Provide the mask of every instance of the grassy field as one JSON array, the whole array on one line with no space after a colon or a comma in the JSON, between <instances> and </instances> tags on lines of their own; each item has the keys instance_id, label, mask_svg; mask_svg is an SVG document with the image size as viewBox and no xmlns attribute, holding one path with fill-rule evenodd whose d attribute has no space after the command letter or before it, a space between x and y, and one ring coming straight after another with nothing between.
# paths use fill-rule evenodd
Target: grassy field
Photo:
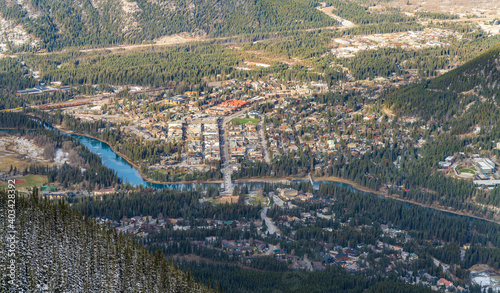
<instances>
[{"instance_id":1,"label":"grassy field","mask_svg":"<svg viewBox=\"0 0 500 293\"><path fill-rule=\"evenodd\" d=\"M47 182L47 180L46 176L34 175L27 175L22 177L18 178L19 180L23 180L24 182L20 184L16 184L16 188L29 188L35 186L39 187L40 186L41 186ZM1 186L7 183L2 183L0 186L0 188Z\"/></svg>"},{"instance_id":2,"label":"grassy field","mask_svg":"<svg viewBox=\"0 0 500 293\"><path fill-rule=\"evenodd\" d=\"M475 175L477 170L473 167L469 168L467 168L459 169L459 172L462 173L467 173Z\"/></svg>"},{"instance_id":3,"label":"grassy field","mask_svg":"<svg viewBox=\"0 0 500 293\"><path fill-rule=\"evenodd\" d=\"M232 122L230 123L239 124L253 123L257 123L261 120L258 119L246 118L236 118L230 121Z\"/></svg>"},{"instance_id":4,"label":"grassy field","mask_svg":"<svg viewBox=\"0 0 500 293\"><path fill-rule=\"evenodd\" d=\"M260 202L261 206L266 206L268 202L267 198L265 197L261 194L253 194L253 195L249 197L255 199L252 201L250 201L250 205L251 204L255 206L258 206Z\"/></svg>"}]
</instances>

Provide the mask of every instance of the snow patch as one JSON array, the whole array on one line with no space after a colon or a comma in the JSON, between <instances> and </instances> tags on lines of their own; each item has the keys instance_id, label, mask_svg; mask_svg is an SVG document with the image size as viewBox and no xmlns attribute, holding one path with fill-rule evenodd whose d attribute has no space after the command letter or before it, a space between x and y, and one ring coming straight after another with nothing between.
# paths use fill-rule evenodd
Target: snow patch
<instances>
[{"instance_id":1,"label":"snow patch","mask_svg":"<svg viewBox=\"0 0 500 293\"><path fill-rule=\"evenodd\" d=\"M68 153L63 151L62 149L58 149L55 156L54 161L57 164L62 165L65 163L69 163L68 158Z\"/></svg>"}]
</instances>

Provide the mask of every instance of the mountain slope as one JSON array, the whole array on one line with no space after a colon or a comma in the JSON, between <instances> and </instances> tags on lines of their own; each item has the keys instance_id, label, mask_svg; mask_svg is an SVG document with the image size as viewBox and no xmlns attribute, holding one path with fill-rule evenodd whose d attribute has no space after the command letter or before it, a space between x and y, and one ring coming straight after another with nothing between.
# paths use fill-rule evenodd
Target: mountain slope
<instances>
[{"instance_id":1,"label":"mountain slope","mask_svg":"<svg viewBox=\"0 0 500 293\"><path fill-rule=\"evenodd\" d=\"M7 220L8 210L6 194L3 190L0 194L0 259L0 292L7 292L163 292L211 292L211 290L195 283L189 274L185 274L170 263L160 254L154 255L127 237L117 235L113 230L106 230L92 222L84 220L81 214L73 212L64 203L52 204L39 201L35 198L16 198L16 216L12 222ZM8 236L10 231L16 231L18 241L15 245L16 257L12 258L7 255ZM9 276L11 272L8 267L11 260L15 260L15 275L13 283Z\"/></svg>"},{"instance_id":2,"label":"mountain slope","mask_svg":"<svg viewBox=\"0 0 500 293\"><path fill-rule=\"evenodd\" d=\"M447 89L457 93L464 92L474 89L476 89L479 94L488 97L495 97L500 91L500 43L483 54L468 62L458 68L432 80L429 86L432 89Z\"/></svg>"},{"instance_id":3,"label":"mountain slope","mask_svg":"<svg viewBox=\"0 0 500 293\"><path fill-rule=\"evenodd\" d=\"M122 0L19 0L23 5L7 0L0 0L0 10L3 16L9 19L14 19L22 23L27 31L41 40L41 47L49 50L58 49L67 46L98 45L109 45L123 43L135 43L163 36L184 32L214 36L226 36L240 34L250 34L274 31L283 31L304 28L335 25L337 22L319 11L306 1L300 0L191 0L138 0L134 1Z\"/></svg>"},{"instance_id":4,"label":"mountain slope","mask_svg":"<svg viewBox=\"0 0 500 293\"><path fill-rule=\"evenodd\" d=\"M433 119L442 120L448 120L458 113L464 110L465 105L466 105L474 100L474 95L480 95L487 98L493 98L497 101L500 97L500 43L483 54L466 63L462 66L432 80L423 82L405 87L387 95L385 100L386 106L394 110L396 114L403 115L415 115L420 117L425 120ZM467 94L463 92L474 91Z\"/></svg>"}]
</instances>

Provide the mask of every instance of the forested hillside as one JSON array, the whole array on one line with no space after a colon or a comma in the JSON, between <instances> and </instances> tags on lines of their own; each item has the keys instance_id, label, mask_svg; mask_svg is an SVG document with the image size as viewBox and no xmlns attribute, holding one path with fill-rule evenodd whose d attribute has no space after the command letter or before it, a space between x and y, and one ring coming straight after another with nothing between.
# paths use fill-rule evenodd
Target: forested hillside
<instances>
[{"instance_id":1,"label":"forested hillside","mask_svg":"<svg viewBox=\"0 0 500 293\"><path fill-rule=\"evenodd\" d=\"M13 210L7 203L7 194L3 190L0 194L0 240L0 264L0 291L5 292L162 292L212 292L209 288L196 284L190 275L182 272L172 264L161 254L154 255L125 236L119 236L112 230L104 230L96 224L86 219L79 213L74 212L64 203L53 204L38 200L36 194L30 198L19 197L15 198L15 218L8 221L7 210ZM10 231L14 231L18 241L15 246L15 258L8 257L6 248ZM8 264L15 260L15 280L10 283Z\"/></svg>"},{"instance_id":2,"label":"forested hillside","mask_svg":"<svg viewBox=\"0 0 500 293\"><path fill-rule=\"evenodd\" d=\"M42 124L35 120L30 116L24 114L12 112L0 112L0 128L16 129L16 135L23 135L35 141L44 148L44 157L51 162L56 155L57 150L62 150L69 153L68 154L70 164L47 166L34 163L22 171L25 174L30 173L35 174L46 175L48 179L49 183L57 182L66 188L78 185L89 189L96 188L102 188L116 185L121 183L121 179L117 176L113 170L104 166L99 156L93 153L87 148L73 138L54 130L46 129Z\"/></svg>"},{"instance_id":3,"label":"forested hillside","mask_svg":"<svg viewBox=\"0 0 500 293\"><path fill-rule=\"evenodd\" d=\"M468 62L456 69L449 72L430 81L426 81L400 89L388 95L385 101L387 106L392 109L398 114L403 115L417 115L425 119L429 119L433 118L447 120L460 111L462 107L473 101L472 97L463 93L473 90L475 94L480 95L486 98L493 98L498 99L500 91L500 45L497 45L483 54Z\"/></svg>"},{"instance_id":4,"label":"forested hillside","mask_svg":"<svg viewBox=\"0 0 500 293\"><path fill-rule=\"evenodd\" d=\"M230 0L217 1L213 0L177 1L162 0L158 1L139 0L135 1L105 0L85 1L41 0L24 0L23 5L3 0L0 3L1 14L6 18L15 20L23 24L27 32L41 39L41 47L50 50L59 49L65 46L100 45L109 45L121 43L135 43L181 32L189 32L203 35L218 36L258 33L273 31L284 31L296 29L335 25L337 22L319 11L306 1L294 0L289 1L277 0L238 1Z\"/></svg>"},{"instance_id":5,"label":"forested hillside","mask_svg":"<svg viewBox=\"0 0 500 293\"><path fill-rule=\"evenodd\" d=\"M456 93L459 93L475 89L477 90L478 94L488 97L498 97L498 93L500 92L500 43L490 50L456 69L448 73L433 80L429 86L432 89L448 89Z\"/></svg>"},{"instance_id":6,"label":"forested hillside","mask_svg":"<svg viewBox=\"0 0 500 293\"><path fill-rule=\"evenodd\" d=\"M343 18L350 20L355 23L360 24L390 23L395 23L400 22L405 23L414 22L416 17L410 17L403 14L398 11L386 11L383 13L374 13L369 10L368 7L363 6L350 1L328 0L323 2L325 2L327 6L333 6L337 15Z\"/></svg>"}]
</instances>

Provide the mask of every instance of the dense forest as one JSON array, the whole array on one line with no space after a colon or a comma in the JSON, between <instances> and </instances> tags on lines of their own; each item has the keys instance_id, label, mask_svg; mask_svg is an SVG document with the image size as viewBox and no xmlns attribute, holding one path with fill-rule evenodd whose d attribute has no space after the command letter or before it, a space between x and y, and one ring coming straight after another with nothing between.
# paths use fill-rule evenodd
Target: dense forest
<instances>
[{"instance_id":1,"label":"dense forest","mask_svg":"<svg viewBox=\"0 0 500 293\"><path fill-rule=\"evenodd\" d=\"M235 52L217 45L201 44L203 45L181 46L160 51L128 53L108 55L92 54L88 55L75 53L66 53L50 55L46 57L32 56L23 56L23 60L33 68L41 71L41 77L45 82L60 81L64 84L102 84L125 85L135 84L146 85L155 87L164 86L174 82L201 82L203 77L214 77L219 74L225 75L231 73L233 67L242 62L242 57Z\"/></svg>"},{"instance_id":2,"label":"dense forest","mask_svg":"<svg viewBox=\"0 0 500 293\"><path fill-rule=\"evenodd\" d=\"M339 79L343 78L343 74L325 65L318 68L321 72L311 72L304 66L291 66L275 61L269 68L258 68L248 71L239 71L234 68L242 65L244 60L251 60L253 55L240 51L232 50L216 44L199 43L171 48L156 49L109 55L98 53L82 54L75 51L45 56L33 56L23 55L23 59L30 67L41 71L41 79L45 82L60 81L64 84L80 86L91 84L140 85L156 87L165 86L172 86L180 84L197 85L208 80L226 80L236 78L250 78L254 79L263 78L272 75L282 80L298 80L311 81L326 80L330 83Z\"/></svg>"},{"instance_id":3,"label":"dense forest","mask_svg":"<svg viewBox=\"0 0 500 293\"><path fill-rule=\"evenodd\" d=\"M214 205L210 202L200 203L202 196L201 192L197 191L184 191L172 189L165 189L157 191L150 189L133 191L126 196L118 194L114 195L104 196L102 200L98 200L91 198L83 198L74 202L74 207L82 212L87 211L90 217L96 217L104 216L118 221L124 217L131 217L139 215L150 215L157 217L160 213L165 217L178 218L180 217L188 219L193 218L210 218L224 220L231 220L243 218L250 219L254 219L260 216L261 207L241 204L234 204ZM214 196L218 194L218 190L212 189L207 196Z\"/></svg>"},{"instance_id":4,"label":"dense forest","mask_svg":"<svg viewBox=\"0 0 500 293\"><path fill-rule=\"evenodd\" d=\"M22 55L21 60L34 70L40 71L42 81L48 83L56 81L75 86L74 93L89 94L87 86L91 84L140 85L156 87L183 84L194 86L209 80L221 80L247 78L255 79L264 78L270 75L281 80L324 81L331 86L337 81L346 79L345 74L331 64L340 63L347 67L357 80L381 76L390 76L394 73L404 73L408 70L417 70L420 76L427 77L436 76L439 69L446 69L457 62L466 62L475 56L472 52L480 52L492 46L494 42L500 41L498 37L479 36L469 41L450 40L451 45L447 47L431 48L419 50L409 50L393 48L384 48L359 52L356 57L349 59L337 59L331 54L326 54L331 46L331 39L351 35L403 31L420 29L401 25L383 23L374 25L373 30L368 29L371 25L338 31L297 32L287 36L276 37L262 42L244 44L241 50L233 50L222 45L202 43L178 46L174 48L153 48L146 50L109 54L102 52L83 53L75 50L49 55ZM300 65L291 66L283 63L273 62L270 67L238 71L236 67L241 66L244 60L256 58L255 51L264 52L270 56L288 59L298 58L308 66ZM28 101L33 104L39 104L49 98L45 97L30 97ZM54 102L65 98L51 95ZM26 88L28 84L12 89ZM395 26L381 29L380 26ZM9 69L10 74L18 74ZM362 28L369 31L358 31Z\"/></svg>"},{"instance_id":5,"label":"dense forest","mask_svg":"<svg viewBox=\"0 0 500 293\"><path fill-rule=\"evenodd\" d=\"M257 293L272 292L284 292L311 293L329 292L372 293L385 292L429 293L435 292L427 288L407 285L395 280L381 280L359 276L354 276L349 274L341 268L331 268L321 272L311 272L301 271L289 272L250 270L246 270L236 266L190 262L180 263L181 268L189 269L195 279L201 282L205 282L212 279L217 279L223 292L253 292Z\"/></svg>"},{"instance_id":6,"label":"dense forest","mask_svg":"<svg viewBox=\"0 0 500 293\"><path fill-rule=\"evenodd\" d=\"M197 35L207 35L217 37L234 35L289 31L310 28L337 25L336 21L317 10L310 4L304 1L261 0L253 1L234 1L230 0L218 1L179 1L174 4L167 1L158 1L154 3L146 0L130 1L105 0L95 1L70 1L52 0L28 1L22 6L2 0L0 4L0 11L4 17L23 24L27 32L40 39L40 47L49 51L56 50L69 46L99 46L126 43L139 43L164 36L185 32Z\"/></svg>"},{"instance_id":7,"label":"dense forest","mask_svg":"<svg viewBox=\"0 0 500 293\"><path fill-rule=\"evenodd\" d=\"M28 75L27 77L28 72L27 68L22 65L18 60L11 58L7 57L5 58L0 58L0 94L2 97L0 100L0 110L5 109L15 108L23 105L23 101L20 100L14 96L16 90L24 89L30 87L32 87L38 84L38 82Z\"/></svg>"},{"instance_id":8,"label":"dense forest","mask_svg":"<svg viewBox=\"0 0 500 293\"><path fill-rule=\"evenodd\" d=\"M488 244L499 245L499 241L496 224L451 214L358 192L330 184L323 184L318 191L314 191L316 197L335 200L330 207L335 216L335 221L317 219L313 226L293 226L295 231L290 239L265 239L299 256L309 255L311 259L315 251L322 248L321 243L330 243L347 247L355 247L359 244L374 244L382 235L379 227L383 224L405 230L415 242L408 242L404 250L418 253L420 260L414 269L436 270L435 266L428 257L428 253L446 263L457 264L467 268L476 263L488 264L496 268L498 264L498 249L488 248ZM167 190L157 191L146 189L126 195L117 194L104 196L102 202L89 198L72 203L75 208L92 216L108 216L116 220L137 215L163 216L170 218L182 218L193 227L206 225L204 219L214 219L225 220L242 219L251 220L259 217L261 207L254 207L237 204L229 205L215 205L198 202L202 195L201 191L180 191ZM142 241L153 248L162 248L167 255L198 255L206 259L234 263L235 259L225 253L193 246L190 241L203 241L210 236L216 236L222 239L262 239L254 228L243 231L231 225L214 229L173 230L169 223L164 229ZM244 276L255 274L255 270L243 270L228 272L226 277L208 275L207 264L184 263L182 266L189 269L193 276L203 282L216 279L224 290L234 290L234 286L248 286L234 280ZM272 208L268 213L278 224L281 215L299 216L300 212L314 212L318 207L314 204L294 202L299 206L291 209ZM253 268L265 269L267 274L285 275L294 274L274 260L265 258L255 263L247 264ZM287 284L278 284L271 285L266 282L256 282L249 287L244 287L250 292L265 292L271 288L286 290ZM316 281L314 286L319 292L334 290L340 279L335 284L326 280ZM458 247L465 244L473 245L462 261L456 253ZM319 272L311 273L304 272L304 287L310 278L314 279L324 273ZM338 278L345 274L340 268L328 268L329 275L339 273ZM216 189L208 188L206 196L210 197L217 195ZM286 226L279 226L283 233L291 232ZM384 238L388 243L393 243L396 239ZM176 245L161 245L172 240ZM325 227L334 228L334 232L325 231ZM395 282L391 287L406 286ZM269 185L263 190L274 190ZM459 269L456 274L466 274ZM389 274L389 279L397 277ZM439 243L448 243L444 247ZM366 229L365 225L374 227ZM369 287L377 284L369 283ZM440 275L439 271L432 274Z\"/></svg>"},{"instance_id":9,"label":"dense forest","mask_svg":"<svg viewBox=\"0 0 500 293\"><path fill-rule=\"evenodd\" d=\"M382 13L378 13L371 11L368 7L360 5L352 1L329 0L324 2L329 6L333 6L335 9L335 14L343 18L350 20L355 23L360 24L392 23L408 23L415 22L416 18L414 17L407 16L399 11L389 10Z\"/></svg>"},{"instance_id":10,"label":"dense forest","mask_svg":"<svg viewBox=\"0 0 500 293\"><path fill-rule=\"evenodd\" d=\"M127 236L119 235L113 230L103 229L80 213L72 211L65 202L51 203L39 199L36 191L29 197L7 195L7 191L0 191L0 198L0 243L0 247L4 253L0 254L0 287L3 292L34 292L42 290L52 292L182 292L212 292L212 289L196 284L192 276L181 271L160 253L153 254ZM12 232L15 232L15 245L7 247ZM12 249L13 257L7 254L8 249ZM13 271L8 267L14 263ZM14 213L14 219L7 216Z\"/></svg>"},{"instance_id":11,"label":"dense forest","mask_svg":"<svg viewBox=\"0 0 500 293\"><path fill-rule=\"evenodd\" d=\"M459 104L463 103L467 104L462 93L472 90L475 90L477 94L490 98L495 97L497 100L500 89L497 81L500 77L500 72L497 64L500 57L500 45L497 45L480 56L449 72L430 81L424 81L420 83L403 88L387 95L385 102L388 107L394 109L397 114L404 115L415 115L420 116L425 120L432 118L444 121L449 120L457 111Z\"/></svg>"},{"instance_id":12,"label":"dense forest","mask_svg":"<svg viewBox=\"0 0 500 293\"><path fill-rule=\"evenodd\" d=\"M460 244L472 243L480 245L486 245L490 241L496 246L500 246L500 235L494 232L498 230L498 224L488 222L480 220L472 220L462 216L447 214L446 213L415 205L410 205L394 200L381 198L375 195L365 195L360 192L353 193L329 184L322 184L318 193L320 196L333 197L342 204L332 206L333 210L341 218L347 219L352 217L356 221L351 225L361 225L376 222L383 224L391 224L404 230L410 231L415 238L424 240L430 238Z\"/></svg>"}]
</instances>

